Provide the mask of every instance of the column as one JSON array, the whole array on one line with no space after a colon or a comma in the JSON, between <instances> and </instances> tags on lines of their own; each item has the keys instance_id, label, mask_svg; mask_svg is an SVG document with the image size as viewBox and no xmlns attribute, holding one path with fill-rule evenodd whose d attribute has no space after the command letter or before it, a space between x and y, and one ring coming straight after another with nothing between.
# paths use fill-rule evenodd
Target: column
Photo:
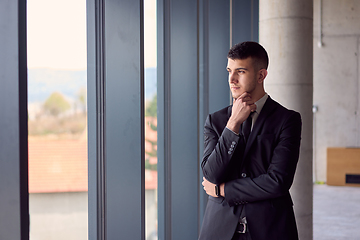
<instances>
[{"instance_id":1,"label":"column","mask_svg":"<svg viewBox=\"0 0 360 240\"><path fill-rule=\"evenodd\" d=\"M1 84L0 91L0 200L0 239L29 239L29 209L28 186L28 160L27 95L27 60L26 37L26 0L13 1L9 0L2 0L0 3L0 77Z\"/></svg>"},{"instance_id":2,"label":"column","mask_svg":"<svg viewBox=\"0 0 360 240\"><path fill-rule=\"evenodd\" d=\"M89 240L133 239L140 240L145 240L145 218L144 129L144 64L143 41L143 1L123 0L88 0L87 4L88 64L88 127L89 171Z\"/></svg>"},{"instance_id":3,"label":"column","mask_svg":"<svg viewBox=\"0 0 360 240\"><path fill-rule=\"evenodd\" d=\"M265 80L265 88L271 97L279 102L286 107L300 112L302 119L302 138L300 152L300 156L294 181L291 191L293 198L296 218L300 239L312 239L312 201L313 197L312 168L312 113L313 91L313 1L309 0L300 1L294 0L260 0L259 21L259 41L265 48L268 52L270 61L269 62L268 76Z\"/></svg>"}]
</instances>

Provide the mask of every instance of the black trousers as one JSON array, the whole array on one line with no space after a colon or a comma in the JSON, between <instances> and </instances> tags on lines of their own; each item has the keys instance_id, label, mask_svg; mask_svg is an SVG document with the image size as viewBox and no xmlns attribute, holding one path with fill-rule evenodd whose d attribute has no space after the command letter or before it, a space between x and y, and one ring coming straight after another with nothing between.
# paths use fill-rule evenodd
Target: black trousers
<instances>
[{"instance_id":1,"label":"black trousers","mask_svg":"<svg viewBox=\"0 0 360 240\"><path fill-rule=\"evenodd\" d=\"M245 226L244 225L239 223L237 226L236 230L231 240L251 240L251 237L249 231L247 223ZM242 222L245 222L246 224L246 219L243 217L241 217ZM244 227L245 227L246 231L245 233L239 233L239 231L244 231Z\"/></svg>"},{"instance_id":2,"label":"black trousers","mask_svg":"<svg viewBox=\"0 0 360 240\"><path fill-rule=\"evenodd\" d=\"M251 237L249 232L243 233L241 233L235 232L234 235L231 240L251 240Z\"/></svg>"}]
</instances>

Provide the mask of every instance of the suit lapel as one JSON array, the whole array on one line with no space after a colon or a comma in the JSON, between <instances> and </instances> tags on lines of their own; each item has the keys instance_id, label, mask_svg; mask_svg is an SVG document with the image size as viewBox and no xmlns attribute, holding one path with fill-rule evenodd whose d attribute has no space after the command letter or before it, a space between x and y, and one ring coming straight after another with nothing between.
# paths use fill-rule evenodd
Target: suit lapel
<instances>
[{"instance_id":1,"label":"suit lapel","mask_svg":"<svg viewBox=\"0 0 360 240\"><path fill-rule=\"evenodd\" d=\"M244 155L244 159L246 159L246 155L247 155L251 147L259 133L266 119L273 111L276 107L275 101L270 98L270 96L269 96L264 105L257 119L249 136L248 141L245 148Z\"/></svg>"}]
</instances>

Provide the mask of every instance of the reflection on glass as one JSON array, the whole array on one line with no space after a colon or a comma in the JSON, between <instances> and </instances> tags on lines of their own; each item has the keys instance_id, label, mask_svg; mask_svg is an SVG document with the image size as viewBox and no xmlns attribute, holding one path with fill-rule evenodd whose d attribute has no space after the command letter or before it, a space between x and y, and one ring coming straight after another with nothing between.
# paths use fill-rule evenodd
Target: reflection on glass
<instances>
[{"instance_id":1,"label":"reflection on glass","mask_svg":"<svg viewBox=\"0 0 360 240\"><path fill-rule=\"evenodd\" d=\"M27 0L28 14L28 31L28 88L29 164L30 240L84 240L88 239L87 222L87 128L86 83L86 0Z\"/></svg>"},{"instance_id":2,"label":"reflection on glass","mask_svg":"<svg viewBox=\"0 0 360 240\"><path fill-rule=\"evenodd\" d=\"M146 230L146 240L158 240L157 227L157 167L157 95L156 54L156 0L144 0L144 30L145 74L145 186Z\"/></svg>"}]
</instances>

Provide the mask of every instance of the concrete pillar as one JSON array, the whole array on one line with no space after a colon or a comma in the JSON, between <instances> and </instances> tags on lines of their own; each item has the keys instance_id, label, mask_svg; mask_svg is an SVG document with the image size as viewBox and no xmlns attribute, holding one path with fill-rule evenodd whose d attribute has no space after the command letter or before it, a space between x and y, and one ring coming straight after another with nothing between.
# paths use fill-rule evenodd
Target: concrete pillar
<instances>
[{"instance_id":1,"label":"concrete pillar","mask_svg":"<svg viewBox=\"0 0 360 240\"><path fill-rule=\"evenodd\" d=\"M260 0L259 9L259 36L260 42L268 52L270 61L267 78L265 80L265 88L271 97L279 102L286 107L297 111L301 113L303 126L302 131L302 139L300 152L300 156L295 177L294 183L291 189L291 193L293 197L295 212L299 233L299 238L303 240L312 239L312 208L313 192L312 169L312 121L313 85L313 0Z\"/></svg>"}]
</instances>

